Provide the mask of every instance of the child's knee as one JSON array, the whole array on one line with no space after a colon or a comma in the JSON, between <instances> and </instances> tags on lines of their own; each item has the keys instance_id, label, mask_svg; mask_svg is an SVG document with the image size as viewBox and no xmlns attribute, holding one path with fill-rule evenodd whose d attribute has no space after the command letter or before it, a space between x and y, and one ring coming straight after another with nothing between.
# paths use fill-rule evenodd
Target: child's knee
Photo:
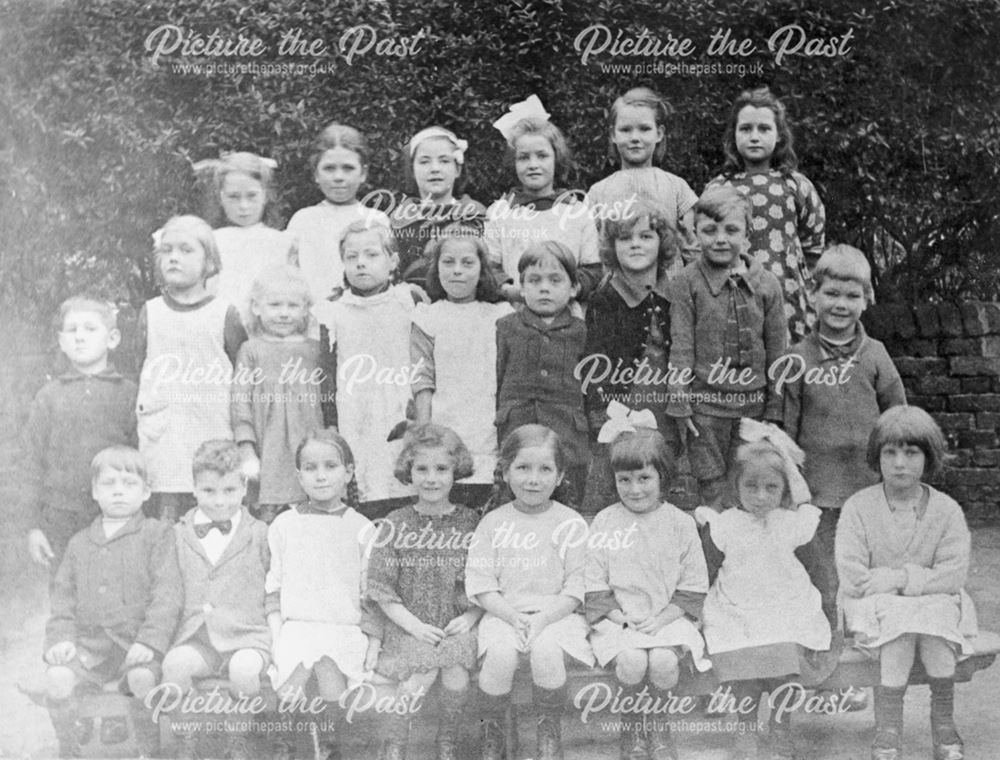
<instances>
[{"instance_id":1,"label":"child's knee","mask_svg":"<svg viewBox=\"0 0 1000 760\"><path fill-rule=\"evenodd\" d=\"M192 681L205 665L204 661L196 651L188 647L181 646L171 650L165 655L163 662L163 678L164 682L174 683L186 690L192 685Z\"/></svg>"},{"instance_id":2,"label":"child's knee","mask_svg":"<svg viewBox=\"0 0 1000 760\"><path fill-rule=\"evenodd\" d=\"M76 674L69 667L58 665L49 667L46 672L46 693L49 698L53 700L62 700L69 699L72 695L77 682Z\"/></svg>"},{"instance_id":3,"label":"child's knee","mask_svg":"<svg viewBox=\"0 0 1000 760\"><path fill-rule=\"evenodd\" d=\"M627 650L620 653L615 660L615 669L618 680L627 684L637 684L645 677L648 666L648 658L645 650Z\"/></svg>"},{"instance_id":4,"label":"child's knee","mask_svg":"<svg viewBox=\"0 0 1000 760\"><path fill-rule=\"evenodd\" d=\"M140 700L144 699L149 692L153 690L157 683L157 675L153 670L143 667L136 667L129 670L126 675L126 680L130 693L135 697Z\"/></svg>"},{"instance_id":5,"label":"child's knee","mask_svg":"<svg viewBox=\"0 0 1000 760\"><path fill-rule=\"evenodd\" d=\"M264 667L264 659L259 651L251 649L241 649L232 655L229 664L229 679L235 688L241 693L247 695L256 694L260 689L260 676Z\"/></svg>"},{"instance_id":6,"label":"child's knee","mask_svg":"<svg viewBox=\"0 0 1000 760\"><path fill-rule=\"evenodd\" d=\"M954 675L956 662L955 654L950 643L944 639L936 636L920 636L918 640L921 661L928 676L935 678L949 678Z\"/></svg>"},{"instance_id":7,"label":"child's knee","mask_svg":"<svg viewBox=\"0 0 1000 760\"><path fill-rule=\"evenodd\" d=\"M441 669L441 683L444 688L453 691L460 691L466 689L469 683L469 671L464 667L460 665L451 665Z\"/></svg>"},{"instance_id":8,"label":"child's knee","mask_svg":"<svg viewBox=\"0 0 1000 760\"><path fill-rule=\"evenodd\" d=\"M561 686L566 677L565 656L561 647L553 641L536 641L530 653L530 662L533 681L538 685L548 688L555 688Z\"/></svg>"},{"instance_id":9,"label":"child's knee","mask_svg":"<svg viewBox=\"0 0 1000 760\"><path fill-rule=\"evenodd\" d=\"M672 649L666 648L651 650L649 656L649 677L654 686L660 689L669 689L675 687L679 678L679 661L677 655Z\"/></svg>"}]
</instances>

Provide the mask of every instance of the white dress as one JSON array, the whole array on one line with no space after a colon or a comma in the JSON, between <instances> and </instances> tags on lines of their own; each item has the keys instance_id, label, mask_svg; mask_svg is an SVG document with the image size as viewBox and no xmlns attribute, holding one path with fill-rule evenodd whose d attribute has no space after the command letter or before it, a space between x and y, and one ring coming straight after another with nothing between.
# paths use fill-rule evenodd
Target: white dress
<instances>
[{"instance_id":1,"label":"white dress","mask_svg":"<svg viewBox=\"0 0 1000 760\"><path fill-rule=\"evenodd\" d=\"M623 613L631 620L640 621L664 611L677 591L704 593L708 591L708 576L703 552L694 519L667 502L651 512L636 514L617 502L599 512L590 526L587 557L586 593L612 592ZM697 669L705 672L711 665L705 657L705 643L695 625L684 616L651 635L613 622L605 617L594 625L590 639L598 664L605 666L624 650L679 646L690 653Z\"/></svg>"},{"instance_id":2,"label":"white dress","mask_svg":"<svg viewBox=\"0 0 1000 760\"><path fill-rule=\"evenodd\" d=\"M245 325L249 325L249 310L252 285L261 271L269 267L289 263L289 256L293 249L293 238L287 233L268 227L261 222L247 227L229 226L215 230L214 234L220 254L221 266L219 274L208 281L209 292L214 292L216 296L236 306Z\"/></svg>"},{"instance_id":3,"label":"white dress","mask_svg":"<svg viewBox=\"0 0 1000 760\"><path fill-rule=\"evenodd\" d=\"M349 291L333 302L325 301L316 306L316 319L329 330L330 348L337 353L336 401L339 430L350 446L355 458L355 475L362 502L407 496L413 491L395 478L394 467L403 441L388 442L387 438L394 427L407 418L407 407L411 399L410 335L415 304L410 286L399 284L371 297L361 297Z\"/></svg>"},{"instance_id":4,"label":"white dress","mask_svg":"<svg viewBox=\"0 0 1000 760\"><path fill-rule=\"evenodd\" d=\"M433 343L432 357L423 357L415 340L412 358L417 374L414 384L414 392L427 387L433 388L432 422L454 429L474 457L475 473L462 483L493 484L498 448L495 420L496 412L496 320L514 311L508 303L491 304L478 301L457 304L444 300L430 304L418 304L413 315L413 322Z\"/></svg>"},{"instance_id":5,"label":"white dress","mask_svg":"<svg viewBox=\"0 0 1000 760\"><path fill-rule=\"evenodd\" d=\"M189 493L193 491L191 463L196 449L207 439L233 439L230 415L230 389L233 367L224 346L226 316L231 304L216 297L196 309L174 311L161 296L146 302L147 330L146 353L140 377L136 411L139 449L146 461L150 487L154 492Z\"/></svg>"},{"instance_id":6,"label":"white dress","mask_svg":"<svg viewBox=\"0 0 1000 760\"><path fill-rule=\"evenodd\" d=\"M506 276L515 282L519 281L518 264L525 250L533 244L547 240L554 240L564 244L573 254L577 265L600 264L599 246L597 229L588 204L583 200L555 203L549 209L541 210L511 204L509 196L505 196L494 202L488 209L483 235L493 262L501 266Z\"/></svg>"},{"instance_id":7,"label":"white dress","mask_svg":"<svg viewBox=\"0 0 1000 760\"><path fill-rule=\"evenodd\" d=\"M372 522L348 506L344 511L333 514L303 513L296 507L278 515L267 531L271 560L265 583L265 593L279 595L282 626L274 647L275 684L279 689L299 665L310 669L323 656L329 657L347 678L351 687L365 679L364 663L368 640L361 627L362 614L361 601L368 559L375 532Z\"/></svg>"},{"instance_id":8,"label":"white dress","mask_svg":"<svg viewBox=\"0 0 1000 760\"><path fill-rule=\"evenodd\" d=\"M474 604L478 595L497 591L519 612L534 613L552 604L558 597L569 596L584 603L587 524L575 510L553 501L546 511L530 514L519 511L512 501L485 515L477 526L467 559L465 585L466 594ZM593 665L593 654L587 639L587 624L578 610L545 627L534 643L552 642L566 653L587 665ZM494 646L516 651L531 651L519 641L517 631L509 623L487 612L479 624L479 652L481 656Z\"/></svg>"},{"instance_id":9,"label":"white dress","mask_svg":"<svg viewBox=\"0 0 1000 760\"><path fill-rule=\"evenodd\" d=\"M287 232L296 240L298 264L311 286L314 303L326 302L334 288L344 287L344 270L339 247L341 234L353 222L362 220L381 223L389 228L389 218L380 211L368 208L358 203L340 205L324 200L319 204L301 209L293 215L287 226Z\"/></svg>"},{"instance_id":10,"label":"white dress","mask_svg":"<svg viewBox=\"0 0 1000 760\"><path fill-rule=\"evenodd\" d=\"M704 603L704 634L710 655L771 644L794 643L813 650L822 651L829 649L831 638L829 623L822 610L820 593L811 582L807 572L794 553L795 549L809 541L818 526L820 509L804 503L795 510L773 509L762 520L741 509L733 508L721 513L701 506L694 513L699 523L710 523L712 541L726 557Z\"/></svg>"}]
</instances>

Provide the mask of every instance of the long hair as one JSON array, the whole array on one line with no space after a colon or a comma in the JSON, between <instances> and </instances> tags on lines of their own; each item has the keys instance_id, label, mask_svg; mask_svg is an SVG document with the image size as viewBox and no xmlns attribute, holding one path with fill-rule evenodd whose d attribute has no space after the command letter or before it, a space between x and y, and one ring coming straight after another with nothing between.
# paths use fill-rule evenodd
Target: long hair
<instances>
[{"instance_id":1,"label":"long hair","mask_svg":"<svg viewBox=\"0 0 1000 760\"><path fill-rule=\"evenodd\" d=\"M723 137L723 151L726 158L722 173L727 176L731 176L744 170L744 161L737 149L735 136L738 117L741 110L748 106L769 109L774 115L777 134L777 140L774 152L771 157L771 167L786 175L797 169L798 161L794 148L794 141L784 105L766 86L741 92L734 102L730 112L726 130Z\"/></svg>"}]
</instances>

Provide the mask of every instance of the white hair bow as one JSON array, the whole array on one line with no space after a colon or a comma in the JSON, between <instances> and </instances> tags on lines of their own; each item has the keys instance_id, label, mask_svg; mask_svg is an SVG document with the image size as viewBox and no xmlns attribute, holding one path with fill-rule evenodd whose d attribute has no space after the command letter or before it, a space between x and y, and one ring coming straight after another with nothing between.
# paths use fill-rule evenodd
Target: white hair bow
<instances>
[{"instance_id":1,"label":"white hair bow","mask_svg":"<svg viewBox=\"0 0 1000 760\"><path fill-rule=\"evenodd\" d=\"M468 141L459 138L451 131L441 127L434 126L422 130L412 137L408 144L408 152L411 160L412 159L418 146L423 142L429 139L436 138L444 138L455 144L455 150L453 156L458 164L464 164L464 152L468 150Z\"/></svg>"},{"instance_id":2,"label":"white hair bow","mask_svg":"<svg viewBox=\"0 0 1000 760\"><path fill-rule=\"evenodd\" d=\"M606 411L609 418L598 432L598 443L610 443L620 434L626 432L636 432L637 428L658 429L654 414L648 409L635 411L616 401L611 401Z\"/></svg>"},{"instance_id":3,"label":"white hair bow","mask_svg":"<svg viewBox=\"0 0 1000 760\"><path fill-rule=\"evenodd\" d=\"M811 494L808 485L800 470L805 458L804 452L788 435L774 424L743 418L740 423L740 435L743 440L751 443L763 440L771 444L778 452L784 463L792 503L796 506L811 501Z\"/></svg>"},{"instance_id":4,"label":"white hair bow","mask_svg":"<svg viewBox=\"0 0 1000 760\"><path fill-rule=\"evenodd\" d=\"M211 158L198 161L192 164L192 168L196 175L205 172L215 173L224 167L226 160L234 153L230 151L222 151L218 159ZM261 164L273 171L277 169L278 164L274 159L267 157L257 156Z\"/></svg>"},{"instance_id":5,"label":"white hair bow","mask_svg":"<svg viewBox=\"0 0 1000 760\"><path fill-rule=\"evenodd\" d=\"M159 248L162 239L164 228L161 227L153 232L151 235L154 245L154 249Z\"/></svg>"},{"instance_id":6,"label":"white hair bow","mask_svg":"<svg viewBox=\"0 0 1000 760\"><path fill-rule=\"evenodd\" d=\"M512 138L513 128L521 121L529 119L537 119L547 123L550 117L537 95L532 94L524 100L510 106L507 113L494 122L492 126L500 132L509 144Z\"/></svg>"}]
</instances>

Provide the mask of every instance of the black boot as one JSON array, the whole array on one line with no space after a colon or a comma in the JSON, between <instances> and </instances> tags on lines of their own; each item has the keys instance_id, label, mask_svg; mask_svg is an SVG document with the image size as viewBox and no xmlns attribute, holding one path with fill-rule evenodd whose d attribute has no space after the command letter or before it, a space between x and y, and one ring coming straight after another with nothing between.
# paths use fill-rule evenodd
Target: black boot
<instances>
[{"instance_id":1,"label":"black boot","mask_svg":"<svg viewBox=\"0 0 1000 760\"><path fill-rule=\"evenodd\" d=\"M566 685L556 689L547 689L534 685L533 689L534 697L534 704L537 711L537 760L563 760L563 755L561 741L561 718L565 709L566 693Z\"/></svg>"},{"instance_id":2,"label":"black boot","mask_svg":"<svg viewBox=\"0 0 1000 760\"><path fill-rule=\"evenodd\" d=\"M644 723L644 731L646 751L650 760L678 760L678 756L669 725L669 713L657 711L645 716ZM653 705L665 705L670 704L671 690L661 690L650 683L649 688Z\"/></svg>"},{"instance_id":3,"label":"black boot","mask_svg":"<svg viewBox=\"0 0 1000 760\"><path fill-rule=\"evenodd\" d=\"M511 694L497 695L490 695L477 688L478 695L477 699L481 725L481 760L505 760L504 719L511 700Z\"/></svg>"},{"instance_id":4,"label":"black boot","mask_svg":"<svg viewBox=\"0 0 1000 760\"><path fill-rule=\"evenodd\" d=\"M631 697L636 710L620 713L620 741L619 750L620 760L645 760L647 753L645 742L645 725L643 713L639 712L637 696L643 689L643 684L628 684L618 681L623 696Z\"/></svg>"},{"instance_id":5,"label":"black boot","mask_svg":"<svg viewBox=\"0 0 1000 760\"><path fill-rule=\"evenodd\" d=\"M776 719L775 714L776 710L772 709L769 720L768 737L771 749L771 755L774 760L792 760L796 757L793 737L790 723L791 715L784 715L780 721Z\"/></svg>"},{"instance_id":6,"label":"black boot","mask_svg":"<svg viewBox=\"0 0 1000 760\"><path fill-rule=\"evenodd\" d=\"M930 715L934 760L964 760L964 746L954 723L954 678L932 678L928 677L931 696Z\"/></svg>"},{"instance_id":7,"label":"black boot","mask_svg":"<svg viewBox=\"0 0 1000 760\"><path fill-rule=\"evenodd\" d=\"M901 754L904 698L906 687L892 687L876 686L874 690L875 736L871 752L871 760L900 760Z\"/></svg>"},{"instance_id":8,"label":"black boot","mask_svg":"<svg viewBox=\"0 0 1000 760\"><path fill-rule=\"evenodd\" d=\"M60 758L74 758L80 756L80 747L81 741L77 724L77 702L71 698L64 700L58 700L48 699L47 707L52 725L58 742Z\"/></svg>"},{"instance_id":9,"label":"black boot","mask_svg":"<svg viewBox=\"0 0 1000 760\"><path fill-rule=\"evenodd\" d=\"M321 731L316 726L316 735L314 739L314 748L315 760L341 760L342 756L341 738L346 734L346 722L344 710L335 702L326 702L322 716L322 720L325 730Z\"/></svg>"},{"instance_id":10,"label":"black boot","mask_svg":"<svg viewBox=\"0 0 1000 760\"><path fill-rule=\"evenodd\" d=\"M459 755L461 726L466 702L470 693L469 688L461 691L452 691L442 686L439 693L439 724L436 740L437 760L459 760Z\"/></svg>"}]
</instances>

